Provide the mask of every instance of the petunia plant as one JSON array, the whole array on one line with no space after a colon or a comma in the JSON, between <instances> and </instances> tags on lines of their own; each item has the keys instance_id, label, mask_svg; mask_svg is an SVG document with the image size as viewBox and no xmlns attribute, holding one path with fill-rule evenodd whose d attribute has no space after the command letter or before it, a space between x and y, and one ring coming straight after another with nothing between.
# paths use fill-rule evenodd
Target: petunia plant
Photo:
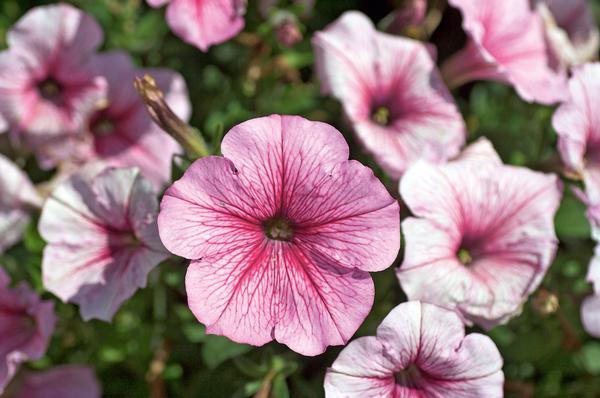
<instances>
[{"instance_id":1,"label":"petunia plant","mask_svg":"<svg viewBox=\"0 0 600 398\"><path fill-rule=\"evenodd\" d=\"M600 84L598 7L592 0L391 0L383 2L350 0L65 0L3 0L0 9L0 398L198 397L223 398L357 398L596 397L600 395L600 195L598 184Z\"/></svg>"}]
</instances>

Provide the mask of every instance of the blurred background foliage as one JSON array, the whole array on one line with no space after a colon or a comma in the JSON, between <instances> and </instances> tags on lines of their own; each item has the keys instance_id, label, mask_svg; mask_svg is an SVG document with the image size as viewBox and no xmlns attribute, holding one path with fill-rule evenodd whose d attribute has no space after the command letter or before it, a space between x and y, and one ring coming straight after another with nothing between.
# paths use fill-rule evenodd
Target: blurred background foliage
<instances>
[{"instance_id":1,"label":"blurred background foliage","mask_svg":"<svg viewBox=\"0 0 600 398\"><path fill-rule=\"evenodd\" d=\"M274 398L323 396L322 386L325 369L333 362L341 348L333 347L318 357L303 357L274 342L258 349L233 343L223 337L206 335L187 307L183 280L187 262L171 258L150 275L149 287L138 292L118 313L112 324L96 321L82 322L75 306L63 304L45 292L44 297L55 300L59 322L46 357L27 366L40 370L61 363L87 363L96 367L106 397L245 397ZM361 9L377 23L403 0L317 0L315 10L307 17L292 1L280 0L278 7L298 14L304 39L289 49L277 42L271 17L260 16L256 0L250 0L244 33L204 54L175 37L164 22L164 9L150 9L143 0L71 0L73 4L94 15L105 29L105 49L126 49L140 66L165 66L179 71L186 78L194 110L192 124L200 128L217 152L222 133L242 120L273 113L294 114L331 123L345 134L352 148L352 156L372 167L396 197L397 188L358 147L336 101L322 96L312 68L313 58L310 42L311 35L349 9ZM572 194L566 181L565 195L555 223L561 243L556 260L538 292L523 307L523 315L488 332L505 357L506 397L600 397L600 342L584 334L579 317L580 302L592 289L584 280L593 248L583 206ZM546 171L560 171L560 163L555 149L556 137L550 124L553 108L526 104L510 88L494 83L477 83L462 88L455 94L470 130L469 141L485 135L492 141L505 162ZM0 257L0 263L6 267L15 281L27 281L42 293L40 266L44 243L37 234L35 219L21 243ZM392 269L375 274L376 300L372 311L356 335L370 335L389 311L405 299L392 270L401 262L402 253ZM441 59L462 46L465 38L460 27L460 14L445 8L442 21L431 37ZM4 47L7 29L30 8L50 2L29 0L1 0L0 5L0 47ZM38 180L48 177L28 161L28 171ZM596 15L600 17L600 4L594 0Z\"/></svg>"}]
</instances>

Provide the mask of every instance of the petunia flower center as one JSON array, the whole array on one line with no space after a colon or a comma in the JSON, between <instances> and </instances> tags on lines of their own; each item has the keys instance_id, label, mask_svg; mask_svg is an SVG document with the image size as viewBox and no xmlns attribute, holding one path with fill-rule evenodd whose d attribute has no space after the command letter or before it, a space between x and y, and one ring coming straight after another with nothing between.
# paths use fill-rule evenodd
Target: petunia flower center
<instances>
[{"instance_id":1,"label":"petunia flower center","mask_svg":"<svg viewBox=\"0 0 600 398\"><path fill-rule=\"evenodd\" d=\"M23 330L33 331L37 328L37 324L35 319L31 316L24 316L23 319L23 325L24 329Z\"/></svg>"},{"instance_id":2,"label":"petunia flower center","mask_svg":"<svg viewBox=\"0 0 600 398\"><path fill-rule=\"evenodd\" d=\"M464 248L460 248L457 254L457 256L460 262L464 265L469 265L473 260L471 253L468 249Z\"/></svg>"},{"instance_id":3,"label":"petunia flower center","mask_svg":"<svg viewBox=\"0 0 600 398\"><path fill-rule=\"evenodd\" d=\"M416 364L411 364L406 368L400 371L395 374L395 380L396 384L405 387L411 388L415 388L419 387L419 381L422 377L422 373Z\"/></svg>"},{"instance_id":4,"label":"petunia flower center","mask_svg":"<svg viewBox=\"0 0 600 398\"><path fill-rule=\"evenodd\" d=\"M293 229L289 220L283 217L274 217L266 221L263 226L265 234L268 238L274 240L287 241L291 241L293 237L294 233Z\"/></svg>"},{"instance_id":5,"label":"petunia flower center","mask_svg":"<svg viewBox=\"0 0 600 398\"><path fill-rule=\"evenodd\" d=\"M61 84L55 80L51 78L47 78L38 84L37 88L39 93L41 97L48 101L55 102L59 101L63 90L63 88Z\"/></svg>"},{"instance_id":6,"label":"petunia flower center","mask_svg":"<svg viewBox=\"0 0 600 398\"><path fill-rule=\"evenodd\" d=\"M92 123L91 130L95 135L100 136L105 136L114 134L116 131L116 127L114 123L110 118L106 117L99 117Z\"/></svg>"},{"instance_id":7,"label":"petunia flower center","mask_svg":"<svg viewBox=\"0 0 600 398\"><path fill-rule=\"evenodd\" d=\"M387 126L390 124L391 116L391 112L389 108L385 106L378 106L373 112L371 116L371 119L376 123L383 126Z\"/></svg>"},{"instance_id":8,"label":"petunia flower center","mask_svg":"<svg viewBox=\"0 0 600 398\"><path fill-rule=\"evenodd\" d=\"M128 231L112 231L108 238L108 246L113 252L117 252L125 248L130 249L134 249L139 247L142 243L140 239L132 232Z\"/></svg>"}]
</instances>

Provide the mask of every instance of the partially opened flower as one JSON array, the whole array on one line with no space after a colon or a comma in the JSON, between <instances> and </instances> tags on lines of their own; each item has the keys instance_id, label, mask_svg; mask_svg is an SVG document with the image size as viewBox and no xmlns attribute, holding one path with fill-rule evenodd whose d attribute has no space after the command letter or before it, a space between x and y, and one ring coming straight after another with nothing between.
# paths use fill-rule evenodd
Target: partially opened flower
<instances>
[{"instance_id":1,"label":"partially opened flower","mask_svg":"<svg viewBox=\"0 0 600 398\"><path fill-rule=\"evenodd\" d=\"M399 206L369 169L357 162L348 159L348 147L342 135L329 125L292 116L273 115L248 121L231 129L224 138L221 147L224 157L203 157L191 165L182 178L171 186L164 195L158 220L160 235L165 246L173 253L192 260L186 276L186 286L189 307L209 333L223 335L237 342L262 345L274 339L305 355L315 355L323 352L327 346L344 344L353 334L369 312L373 301L374 287L368 272L384 270L393 262L399 250Z\"/></svg>"},{"instance_id":2,"label":"partially opened flower","mask_svg":"<svg viewBox=\"0 0 600 398\"><path fill-rule=\"evenodd\" d=\"M600 338L600 245L597 245L594 255L590 263L587 276L587 280L593 284L594 294L584 299L581 308L581 317L584 328L589 334Z\"/></svg>"},{"instance_id":3,"label":"partially opened flower","mask_svg":"<svg viewBox=\"0 0 600 398\"><path fill-rule=\"evenodd\" d=\"M488 327L504 322L518 313L522 304L540 283L552 261L557 247L557 240L554 232L553 219L560 202L561 186L556 175L547 175L524 168L502 165L497 156L483 156L471 155L445 165L436 166L422 162L412 167L400 182L400 193L414 216L403 221L403 231L406 242L404 262L396 273L407 297L436 304L458 311L468 321Z\"/></svg>"},{"instance_id":4,"label":"partially opened flower","mask_svg":"<svg viewBox=\"0 0 600 398\"><path fill-rule=\"evenodd\" d=\"M28 177L20 168L7 158L0 154L0 253L19 241L26 227L30 221L30 211L35 208L41 207L42 200Z\"/></svg>"},{"instance_id":5,"label":"partially opened flower","mask_svg":"<svg viewBox=\"0 0 600 398\"><path fill-rule=\"evenodd\" d=\"M430 161L444 161L458 154L466 135L464 122L452 98L444 85L431 56L424 44L412 40L377 32L369 19L359 12L347 12L323 31L316 33L313 42L316 55L316 65L323 92L332 94L342 102L345 112L361 142L388 174L398 179L411 163L419 159L426 159Z\"/></svg>"},{"instance_id":6,"label":"partially opened flower","mask_svg":"<svg viewBox=\"0 0 600 398\"><path fill-rule=\"evenodd\" d=\"M567 173L583 179L585 184L585 194L580 195L588 207L588 217L593 227L594 235L600 238L600 114L595 111L595 107L600 106L600 63L593 63L574 68L569 84L570 97L558 108L553 117L552 124L558 135L558 148Z\"/></svg>"},{"instance_id":7,"label":"partially opened flower","mask_svg":"<svg viewBox=\"0 0 600 398\"><path fill-rule=\"evenodd\" d=\"M45 288L63 300L80 304L81 316L85 319L96 318L109 321L124 301L130 298L137 289L145 286L148 273L168 256L159 239L156 221L158 203L151 183L134 168L124 169L109 168L99 173L95 170L87 169L80 174L74 175L57 187L45 202L38 228L47 245L44 250L42 265L43 280Z\"/></svg>"},{"instance_id":8,"label":"partially opened flower","mask_svg":"<svg viewBox=\"0 0 600 398\"><path fill-rule=\"evenodd\" d=\"M381 22L380 27L382 24L384 30L391 33L401 33L407 28L416 26L422 23L425 19L427 7L427 0L407 0L402 3L402 5L384 18Z\"/></svg>"},{"instance_id":9,"label":"partially opened flower","mask_svg":"<svg viewBox=\"0 0 600 398\"><path fill-rule=\"evenodd\" d=\"M325 379L326 398L471 398L478 397L497 398L503 397L503 385L502 358L492 340L485 335L474 333L465 336L464 325L457 314L433 305L414 301L399 305L390 312L378 327L376 336L361 337L348 344L328 370Z\"/></svg>"},{"instance_id":10,"label":"partially opened flower","mask_svg":"<svg viewBox=\"0 0 600 398\"><path fill-rule=\"evenodd\" d=\"M107 106L91 115L86 135L76 138L86 142L73 146L77 149L73 152L72 161L86 162L92 160L101 160L110 166L121 167L138 167L143 175L152 181L155 187L159 189L171 178L171 168L173 155L180 153L182 149L173 138L159 128L151 119L144 104L135 90L133 84L134 78L146 74L152 75L166 96L166 101L180 118L188 121L191 110L185 82L179 74L165 69L140 69L136 70L128 54L121 52L109 52L94 57L92 62L95 70L107 80L109 88Z\"/></svg>"},{"instance_id":11,"label":"partially opened flower","mask_svg":"<svg viewBox=\"0 0 600 398\"><path fill-rule=\"evenodd\" d=\"M151 7L159 7L168 4L166 15L167 22L174 33L186 42L195 46L202 51L207 51L210 46L222 43L234 37L243 29L246 0L146 0Z\"/></svg>"},{"instance_id":12,"label":"partially opened flower","mask_svg":"<svg viewBox=\"0 0 600 398\"><path fill-rule=\"evenodd\" d=\"M103 35L100 27L92 17L69 5L61 4L34 8L24 15L8 33L8 49L0 54L0 113L10 126L14 139L36 152L43 167L53 166L57 161L55 157L65 146L63 140L80 132L89 115L103 104L106 90L106 82L89 67L89 58L101 44ZM53 157L47 154L48 147L53 149Z\"/></svg>"},{"instance_id":13,"label":"partially opened flower","mask_svg":"<svg viewBox=\"0 0 600 398\"><path fill-rule=\"evenodd\" d=\"M46 351L50 337L54 329L55 320L53 306L50 301L41 301L39 296L24 283L13 288L9 288L10 278L0 266L0 395L4 389L22 363L26 361L40 359Z\"/></svg>"},{"instance_id":14,"label":"partially opened flower","mask_svg":"<svg viewBox=\"0 0 600 398\"><path fill-rule=\"evenodd\" d=\"M22 376L16 382L9 386L7 392L2 396L5 398L101 398L101 388L93 369L85 366L71 365L65 365L56 367L46 371L38 372L24 372Z\"/></svg>"},{"instance_id":15,"label":"partially opened flower","mask_svg":"<svg viewBox=\"0 0 600 398\"><path fill-rule=\"evenodd\" d=\"M530 8L529 0L448 0L451 5L461 10L463 17L463 27L469 38L465 48L450 58L442 67L442 74L450 87L456 87L474 80L495 80L514 86L518 94L526 101L550 104L563 100L566 96L566 76L563 72L553 70L544 34L542 18Z\"/></svg>"},{"instance_id":16,"label":"partially opened flower","mask_svg":"<svg viewBox=\"0 0 600 398\"><path fill-rule=\"evenodd\" d=\"M568 67L582 64L588 61L597 59L600 42L600 34L588 0L532 0L538 12L542 17L544 22L547 41L553 54L561 65Z\"/></svg>"}]
</instances>

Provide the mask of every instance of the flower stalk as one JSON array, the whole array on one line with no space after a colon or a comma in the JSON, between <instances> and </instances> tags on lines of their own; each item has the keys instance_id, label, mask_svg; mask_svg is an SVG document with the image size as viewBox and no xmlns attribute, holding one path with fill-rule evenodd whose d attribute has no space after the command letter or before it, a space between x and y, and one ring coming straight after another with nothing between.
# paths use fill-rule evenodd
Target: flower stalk
<instances>
[{"instance_id":1,"label":"flower stalk","mask_svg":"<svg viewBox=\"0 0 600 398\"><path fill-rule=\"evenodd\" d=\"M190 158L195 159L208 156L211 154L206 142L199 131L186 123L177 116L165 101L163 92L158 87L153 77L147 74L140 78L136 78L134 82L134 86L144 102L150 115L154 122L183 146Z\"/></svg>"}]
</instances>

